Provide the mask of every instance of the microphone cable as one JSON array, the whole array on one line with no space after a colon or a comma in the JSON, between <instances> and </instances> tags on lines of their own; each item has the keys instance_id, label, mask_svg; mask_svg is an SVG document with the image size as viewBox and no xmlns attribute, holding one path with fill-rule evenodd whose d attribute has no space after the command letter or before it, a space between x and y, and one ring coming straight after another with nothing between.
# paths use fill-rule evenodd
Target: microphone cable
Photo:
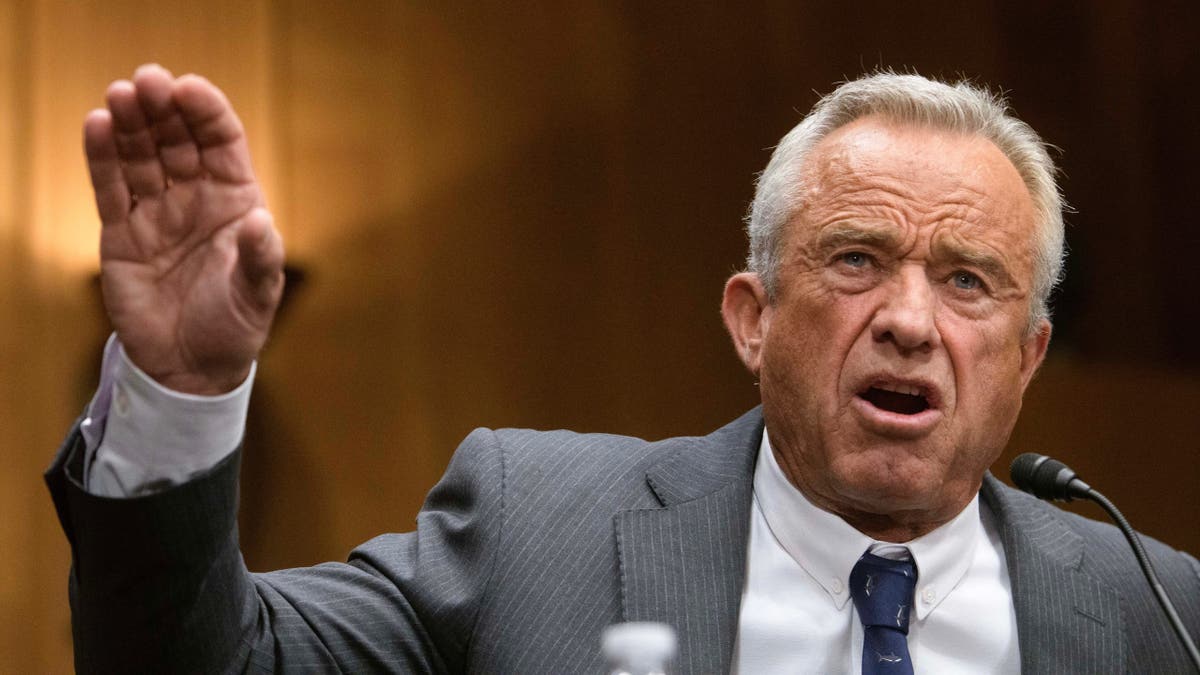
<instances>
[{"instance_id":1,"label":"microphone cable","mask_svg":"<svg viewBox=\"0 0 1200 675\"><path fill-rule=\"evenodd\" d=\"M1196 669L1200 674L1200 653L1159 580L1136 532L1113 503L1102 494L1077 477L1074 471L1063 463L1047 456L1034 453L1024 453L1014 460L1010 469L1011 478L1018 488L1040 499L1068 502L1076 498L1089 500L1100 505L1117 525L1129 543L1138 562L1158 601Z\"/></svg>"}]
</instances>

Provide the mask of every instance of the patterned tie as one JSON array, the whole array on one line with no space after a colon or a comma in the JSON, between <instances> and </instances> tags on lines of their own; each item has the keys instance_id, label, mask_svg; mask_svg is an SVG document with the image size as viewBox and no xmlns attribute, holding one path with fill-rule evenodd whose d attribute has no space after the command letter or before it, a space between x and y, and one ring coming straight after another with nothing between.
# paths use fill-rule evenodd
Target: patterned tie
<instances>
[{"instance_id":1,"label":"patterned tie","mask_svg":"<svg viewBox=\"0 0 1200 675\"><path fill-rule=\"evenodd\" d=\"M854 566L850 576L850 588L853 601L864 628L862 663L862 675L911 675L913 671L907 644L909 620L917 574L914 562L892 560L865 553Z\"/></svg>"}]
</instances>

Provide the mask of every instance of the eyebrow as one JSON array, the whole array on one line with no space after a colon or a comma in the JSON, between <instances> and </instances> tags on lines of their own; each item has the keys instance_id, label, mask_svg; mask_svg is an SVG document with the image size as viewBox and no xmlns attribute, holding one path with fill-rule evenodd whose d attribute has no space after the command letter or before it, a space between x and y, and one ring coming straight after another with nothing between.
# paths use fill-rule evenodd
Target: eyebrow
<instances>
[{"instance_id":1,"label":"eyebrow","mask_svg":"<svg viewBox=\"0 0 1200 675\"><path fill-rule=\"evenodd\" d=\"M820 252L827 252L845 246L851 246L856 245L884 249L893 248L901 244L901 234L893 230L867 227L846 223L840 223L824 228L818 236L817 241L817 247Z\"/></svg>"},{"instance_id":2,"label":"eyebrow","mask_svg":"<svg viewBox=\"0 0 1200 675\"><path fill-rule=\"evenodd\" d=\"M935 256L944 257L954 263L967 265L978 269L988 276L999 281L1003 286L1016 286L1015 281L1002 261L989 253L953 242L943 240L932 243Z\"/></svg>"}]
</instances>

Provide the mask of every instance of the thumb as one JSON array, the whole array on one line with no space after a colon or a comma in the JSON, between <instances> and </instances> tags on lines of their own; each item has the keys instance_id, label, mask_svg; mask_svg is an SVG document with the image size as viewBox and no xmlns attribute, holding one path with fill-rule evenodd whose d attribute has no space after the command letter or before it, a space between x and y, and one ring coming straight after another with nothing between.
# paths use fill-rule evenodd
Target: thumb
<instances>
[{"instance_id":1,"label":"thumb","mask_svg":"<svg viewBox=\"0 0 1200 675\"><path fill-rule=\"evenodd\" d=\"M282 238L274 227L272 214L264 207L255 207L243 219L237 232L238 266L245 283L249 297L262 306L271 306L278 302L284 282L283 267L285 258Z\"/></svg>"}]
</instances>

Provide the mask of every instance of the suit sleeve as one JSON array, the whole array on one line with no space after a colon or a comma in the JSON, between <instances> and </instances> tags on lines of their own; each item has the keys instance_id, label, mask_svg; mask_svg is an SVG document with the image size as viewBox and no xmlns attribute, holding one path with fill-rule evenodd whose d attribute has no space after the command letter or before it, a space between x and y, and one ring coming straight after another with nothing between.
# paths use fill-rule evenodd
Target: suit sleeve
<instances>
[{"instance_id":1,"label":"suit sleeve","mask_svg":"<svg viewBox=\"0 0 1200 675\"><path fill-rule=\"evenodd\" d=\"M79 673L190 672L460 672L503 529L503 454L492 431L476 430L461 444L443 478L428 496L413 533L383 535L353 550L347 562L260 574L249 574L241 558L236 529L238 451L203 475L166 491L130 499L111 499L87 493L79 480L83 441L75 429L45 476L72 550L73 562L69 579L76 666Z\"/></svg>"}]
</instances>

